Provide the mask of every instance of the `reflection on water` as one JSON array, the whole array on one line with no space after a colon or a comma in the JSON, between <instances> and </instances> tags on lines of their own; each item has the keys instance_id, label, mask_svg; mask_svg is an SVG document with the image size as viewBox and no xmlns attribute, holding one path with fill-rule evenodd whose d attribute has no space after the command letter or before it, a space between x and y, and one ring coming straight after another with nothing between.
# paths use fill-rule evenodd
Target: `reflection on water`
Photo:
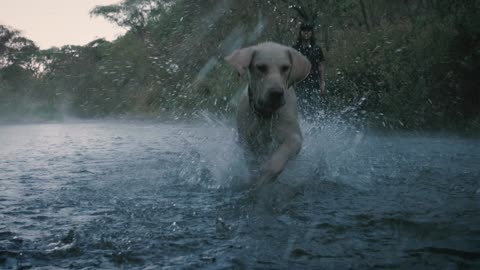
<instances>
[{"instance_id":1,"label":"reflection on water","mask_svg":"<svg viewBox=\"0 0 480 270\"><path fill-rule=\"evenodd\" d=\"M162 124L144 121L108 122L104 120L73 123L0 126L0 267L9 269L43 267L107 269L123 267L128 269L185 268L273 268L370 269L374 268L473 269L480 267L480 141L455 137L415 136L408 134L393 136L366 135L336 124L327 124L320 127L304 122L305 143L301 155L291 162L276 184L254 193L244 188L248 177L240 150L235 143L235 131L230 125L212 121L207 124Z\"/></svg>"}]
</instances>

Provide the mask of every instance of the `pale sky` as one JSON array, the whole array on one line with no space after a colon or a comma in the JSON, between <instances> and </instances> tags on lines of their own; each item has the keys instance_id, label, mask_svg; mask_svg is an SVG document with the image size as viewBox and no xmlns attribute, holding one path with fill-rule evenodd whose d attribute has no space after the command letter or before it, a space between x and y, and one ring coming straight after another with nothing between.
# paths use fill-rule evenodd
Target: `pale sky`
<instances>
[{"instance_id":1,"label":"pale sky","mask_svg":"<svg viewBox=\"0 0 480 270\"><path fill-rule=\"evenodd\" d=\"M36 45L42 49L46 49L53 46L60 47L67 44L74 45L84 45L97 38L105 38L110 41L125 33L125 30L107 21L101 17L90 17L89 13L96 5L105 5L118 3L122 0L0 0L0 24L9 26L20 31L22 36L34 41Z\"/></svg>"}]
</instances>

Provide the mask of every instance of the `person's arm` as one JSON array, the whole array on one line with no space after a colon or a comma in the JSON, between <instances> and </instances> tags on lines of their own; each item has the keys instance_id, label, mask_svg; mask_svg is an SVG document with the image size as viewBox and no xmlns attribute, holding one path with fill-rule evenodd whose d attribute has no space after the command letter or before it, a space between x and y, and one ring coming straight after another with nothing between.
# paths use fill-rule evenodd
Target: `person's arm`
<instances>
[{"instance_id":1,"label":"person's arm","mask_svg":"<svg viewBox=\"0 0 480 270\"><path fill-rule=\"evenodd\" d=\"M320 95L326 95L325 84L325 68L324 61L320 61L318 66L320 75L319 73L320 91Z\"/></svg>"},{"instance_id":2,"label":"person's arm","mask_svg":"<svg viewBox=\"0 0 480 270\"><path fill-rule=\"evenodd\" d=\"M319 93L321 96L326 95L325 84L325 57L323 53L323 51L319 45L318 48L317 52L318 62L319 78L320 88L320 93Z\"/></svg>"}]
</instances>

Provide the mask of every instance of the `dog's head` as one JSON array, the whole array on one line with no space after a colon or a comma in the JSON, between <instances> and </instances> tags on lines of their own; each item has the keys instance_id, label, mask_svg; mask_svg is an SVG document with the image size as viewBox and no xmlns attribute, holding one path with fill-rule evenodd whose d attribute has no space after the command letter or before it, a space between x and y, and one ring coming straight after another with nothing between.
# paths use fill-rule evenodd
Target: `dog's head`
<instances>
[{"instance_id":1,"label":"dog's head","mask_svg":"<svg viewBox=\"0 0 480 270\"><path fill-rule=\"evenodd\" d=\"M248 47L234 51L232 54L225 58L230 64L234 66L240 76L244 74L248 71L250 78L250 89L254 108L267 113L271 113L283 106L285 103L285 93L289 86L306 78L310 71L311 65L307 58L297 51L292 48L275 43L269 42L254 46Z\"/></svg>"}]
</instances>

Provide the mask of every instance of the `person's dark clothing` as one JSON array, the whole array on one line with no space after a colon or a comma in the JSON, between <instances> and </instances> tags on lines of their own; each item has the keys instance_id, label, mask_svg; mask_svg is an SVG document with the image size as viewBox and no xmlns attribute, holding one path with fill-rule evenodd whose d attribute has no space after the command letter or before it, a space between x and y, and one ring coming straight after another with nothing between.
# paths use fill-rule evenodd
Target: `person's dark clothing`
<instances>
[{"instance_id":1,"label":"person's dark clothing","mask_svg":"<svg viewBox=\"0 0 480 270\"><path fill-rule=\"evenodd\" d=\"M319 65L321 62L325 61L324 55L322 49L318 45L308 46L308 47L300 45L296 45L292 47L307 57L311 64L312 65L310 73L306 79L296 86L301 86L306 85L304 86L316 85L318 90L320 88L319 77L320 76Z\"/></svg>"},{"instance_id":2,"label":"person's dark clothing","mask_svg":"<svg viewBox=\"0 0 480 270\"><path fill-rule=\"evenodd\" d=\"M304 115L310 115L317 111L319 106L320 100L320 96L319 92L320 86L320 80L319 82L320 75L319 64L325 60L323 52L321 48L317 45L308 46L303 46L299 43L292 47L307 57L311 64L311 70L309 74L306 79L296 84L296 93L299 104L300 112Z\"/></svg>"}]
</instances>

